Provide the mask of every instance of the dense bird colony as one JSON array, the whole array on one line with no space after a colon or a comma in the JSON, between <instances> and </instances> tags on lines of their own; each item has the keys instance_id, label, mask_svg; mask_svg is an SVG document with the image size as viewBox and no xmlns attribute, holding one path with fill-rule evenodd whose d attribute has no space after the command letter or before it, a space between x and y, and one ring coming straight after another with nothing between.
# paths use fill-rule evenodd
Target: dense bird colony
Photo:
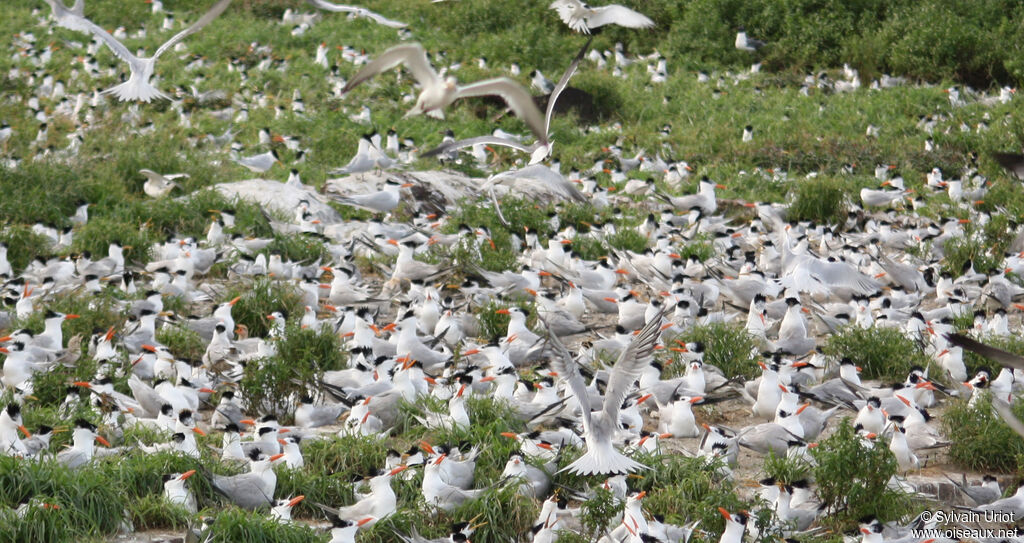
<instances>
[{"instance_id":1,"label":"dense bird colony","mask_svg":"<svg viewBox=\"0 0 1024 543\"><path fill-rule=\"evenodd\" d=\"M151 22L108 29L92 21L91 5L47 0L9 47L12 57L2 111L26 117L0 126L4 183L41 163L75 166L97 126L119 121L130 138L161 137L216 118L224 132L191 138L216 168L247 169L261 177L226 184L160 167L171 162L140 156L129 173L137 204L126 240L108 235L116 203L95 190L67 217L58 189L25 186L25 215L3 217L0 257L3 403L0 418L0 541L99 539L214 541L657 542L775 540L932 543L966 539L921 529L969 529L983 542L1022 541L1024 486L1017 488L1024 449L1019 403L1024 377L1020 346L1024 228L1000 199L1020 188L1024 158L1012 152L992 155L1005 173L973 153L957 171L933 166L923 179L905 177L882 156L858 192L775 168L720 176L673 156L668 118L651 153L621 135L634 120L606 112L588 74L608 72L650 97L671 78L692 77L715 100L740 91L760 95L760 59L774 46L737 29L734 48L758 64L744 73L689 73L657 52L591 48L602 32L645 33L663 23L628 7L555 0L547 12L575 42L556 83L529 66L460 65L397 16L316 0L287 8L274 36L237 48L228 66L237 88L210 88L203 74L215 68L193 42L218 29L237 4L220 0L187 14L153 0ZM299 174L314 136L261 128L257 121L313 116L322 107L366 128L354 156L314 158L348 164L310 185ZM937 153L931 134L980 134L1015 97L1009 87L988 95L952 86L945 103L904 130L927 135L927 153ZM298 39L338 12L390 36L381 46L311 44L302 59L275 55L275 40ZM798 82L792 97L901 93L912 84L887 74L871 82L847 65L837 78L823 72ZM327 80L331 101L277 85L273 99L260 85L298 72ZM781 129L735 118L728 128L735 149L753 148ZM806 187L785 202L735 198L742 186L786 187ZM568 170L558 162L585 147L576 133L615 144L585 152L593 167ZM74 66L65 80L54 78L49 59L60 47L74 51ZM375 120L393 101L405 112L384 135ZM886 124L863 124L860 139L890 138ZM985 111L986 126L964 124L960 111ZM400 135L406 126L429 126L420 142ZM839 178L872 168L850 163L835 167ZM170 125L146 122L148 111L169 112ZM159 36L152 51L134 48L147 34ZM49 129L67 133L68 145L54 145ZM194 84L174 86L175 70L183 70ZM187 217L189 206L202 206L200 225ZM460 141L444 119L460 119ZM574 114L578 127L552 120Z\"/></svg>"}]
</instances>

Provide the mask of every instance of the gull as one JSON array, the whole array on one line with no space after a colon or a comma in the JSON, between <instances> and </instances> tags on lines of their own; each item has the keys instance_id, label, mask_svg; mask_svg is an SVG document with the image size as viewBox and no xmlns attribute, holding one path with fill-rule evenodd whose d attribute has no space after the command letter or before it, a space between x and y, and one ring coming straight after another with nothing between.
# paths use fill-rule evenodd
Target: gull
<instances>
[{"instance_id":1,"label":"gull","mask_svg":"<svg viewBox=\"0 0 1024 543\"><path fill-rule=\"evenodd\" d=\"M513 148L531 155L530 165L534 165L542 161L550 155L553 142L550 138L550 126L554 111L554 107L560 95L577 69L593 38L586 42L564 73L562 77L549 95L544 122L544 128L545 138L528 146L516 140L495 135L483 136L444 143L422 155L423 158L445 154L451 151L480 144L485 145L498 145Z\"/></svg>"},{"instance_id":2,"label":"gull","mask_svg":"<svg viewBox=\"0 0 1024 543\"><path fill-rule=\"evenodd\" d=\"M117 57L128 63L131 71L128 81L103 92L103 94L112 94L122 101L138 100L148 102L156 98L171 99L148 83L152 76L156 61L162 54L172 48L188 36L198 31L220 15L227 7L231 0L219 0L210 10L191 26L180 32L160 46L151 58L140 58L132 54L124 45L105 30L89 20L75 15L69 15L73 21L103 41Z\"/></svg>"},{"instance_id":3,"label":"gull","mask_svg":"<svg viewBox=\"0 0 1024 543\"><path fill-rule=\"evenodd\" d=\"M506 101L515 114L523 119L539 140L545 140L546 136L543 131L543 118L528 92L518 83L508 78L498 78L481 81L459 87L454 77L441 78L429 63L425 49L418 43L393 47L368 64L348 82L342 93L347 93L363 82L400 64L406 64L414 77L423 87L414 106L405 116L411 116L435 111L444 118L441 110L460 98L478 96L497 95Z\"/></svg>"},{"instance_id":4,"label":"gull","mask_svg":"<svg viewBox=\"0 0 1024 543\"><path fill-rule=\"evenodd\" d=\"M630 28L650 28L656 25L654 21L642 14L626 7L617 4L595 7L591 7L578 0L556 0L549 5L549 9L556 10L562 21L575 31L587 34L592 30L608 24L615 24L619 26Z\"/></svg>"},{"instance_id":5,"label":"gull","mask_svg":"<svg viewBox=\"0 0 1024 543\"><path fill-rule=\"evenodd\" d=\"M308 3L319 9L334 12L339 12L348 13L356 17L361 17L370 19L379 24L393 28L405 28L407 24L392 20L386 18L367 9L355 6L350 6L335 4L321 0L307 0Z\"/></svg>"},{"instance_id":6,"label":"gull","mask_svg":"<svg viewBox=\"0 0 1024 543\"><path fill-rule=\"evenodd\" d=\"M621 353L611 371L601 410L590 411L591 402L584 379L578 365L554 334L549 334L549 340L559 354L552 361L552 369L567 381L568 387L582 409L582 420L587 451L582 457L561 470L583 475L594 474L617 474L648 468L616 451L613 445L613 437L619 426L620 409L635 380L639 377L643 369L651 363L655 344L660 334L663 311L648 322Z\"/></svg>"},{"instance_id":7,"label":"gull","mask_svg":"<svg viewBox=\"0 0 1024 543\"><path fill-rule=\"evenodd\" d=\"M180 186L173 180L181 178L187 178L190 176L184 173L163 175L148 169L142 169L138 172L148 178L143 186L145 194L153 198L163 198L175 187Z\"/></svg>"}]
</instances>

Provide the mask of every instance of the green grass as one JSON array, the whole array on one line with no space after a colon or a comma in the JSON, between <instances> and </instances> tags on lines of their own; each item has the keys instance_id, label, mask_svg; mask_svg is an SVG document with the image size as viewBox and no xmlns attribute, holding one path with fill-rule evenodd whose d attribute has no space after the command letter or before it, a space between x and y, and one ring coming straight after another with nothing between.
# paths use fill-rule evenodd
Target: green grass
<instances>
[{"instance_id":1,"label":"green grass","mask_svg":"<svg viewBox=\"0 0 1024 543\"><path fill-rule=\"evenodd\" d=\"M677 339L683 343L699 342L704 344L704 362L715 365L722 370L725 376L730 378L742 375L748 378L758 375L757 354L756 343L741 325L726 323L713 323L708 325L691 327ZM670 374L681 373L686 369L682 363L669 366ZM681 348L678 344L671 347ZM670 370L677 366L679 370Z\"/></svg>"},{"instance_id":2,"label":"green grass","mask_svg":"<svg viewBox=\"0 0 1024 543\"><path fill-rule=\"evenodd\" d=\"M955 436L949 449L950 459L956 464L970 470L992 472L1012 473L1024 466L1024 440L1005 424L1000 416L992 409L990 396L987 395L973 407L969 407L967 402L961 401L954 403L946 409L941 418L941 424L945 435ZM1013 406L1013 412L1019 417L1024 416L1024 408L1018 403Z\"/></svg>"},{"instance_id":3,"label":"green grass","mask_svg":"<svg viewBox=\"0 0 1024 543\"><path fill-rule=\"evenodd\" d=\"M284 337L279 340L274 340L277 352L274 356L253 361L247 366L245 375L240 383L240 388L250 409L262 413L274 413L283 423L290 420L295 407L294 402L309 390L318 387L318 382L324 371L343 369L345 361L340 339L326 326L319 330L301 329L295 321L287 325Z\"/></svg>"},{"instance_id":4,"label":"green grass","mask_svg":"<svg viewBox=\"0 0 1024 543\"><path fill-rule=\"evenodd\" d=\"M905 379L911 367L915 365L926 367L930 359L923 354L915 343L904 336L899 330L892 328L873 327L865 329L855 326L847 326L829 337L823 349L824 354L837 359L848 358L862 369L862 378L869 379L901 380Z\"/></svg>"},{"instance_id":5,"label":"green grass","mask_svg":"<svg viewBox=\"0 0 1024 543\"><path fill-rule=\"evenodd\" d=\"M874 162L894 163L927 203L921 214L930 217L967 216L944 196L922 190L922 175L936 165L953 177L974 150L980 154L980 170L993 182L979 210L998 211L985 227L970 225L947 245L943 266L957 276L968 259L978 272L999 268L1007 241L1007 218L1024 215L1024 194L987 154L1021 147L1024 127L1017 104L987 106L971 102L940 122L933 137L940 150L926 154L917 116L949 111L942 88L958 81L976 85L1024 83L1024 63L1011 44L1021 43L1023 7L1006 0L953 3L943 0L906 4L881 1L660 0L629 3L657 21L650 32L608 27L592 43L599 52L623 41L631 55L659 51L669 59L670 81L649 85L642 64L627 68L623 79L584 60L572 84L592 94L602 128L621 122L621 130L584 131L587 122L574 115L553 118L554 152L564 171L591 168L610 144L687 161L726 187L719 197L735 201L790 202L789 219L841 225L860 188L878 186L869 171ZM18 272L35 256L63 256L86 250L102 256L113 239L128 244L127 261L140 265L154 258L148 248L173 236L203 238L215 209L233 209L239 223L232 233L275 238L268 249L307 263L328 255L320 238L275 235L257 205L225 199L205 187L253 177L202 136L223 133L231 123L204 114L258 91L266 94L270 108L251 108L249 122L233 126L246 150L255 154L257 129L298 137L309 153L305 163L293 164L295 154L274 143L286 165L298 167L305 182L320 188L330 169L346 163L366 129L347 118L360 103L372 103L376 128L393 127L423 150L440 141L445 126L461 137L490 133L497 107L466 99L449 109L444 123L422 117L405 119L401 95L414 89L390 73L340 99L332 97L323 70L311 62L316 44L326 41L344 79L359 69L339 59L335 45L349 44L374 56L400 41L394 30L328 13L303 36L290 36L278 18L294 2L275 0L236 1L221 18L184 42L188 52L206 56L202 89L227 89L227 98L208 108L186 98L181 105L194 114L187 129L167 101L137 107L140 123L153 122L154 132L140 135L122 117L132 106L110 102L94 111L77 160L31 160L37 123L24 102L34 89L27 72L41 70L67 82L69 93L110 87L119 76L70 78L83 35L36 24L40 1L16 0L5 6L0 28L11 46L0 62L0 118L14 127L8 155L24 159L16 169L0 169L0 235ZM131 455L72 474L47 464L22 465L0 458L0 506L33 496L62 508L31 508L22 522L0 514L0 542L95 540L113 535L125 511L137 527L180 529L192 520L160 499L159 475L196 464L175 455ZM511 9L489 0L462 0L445 4L369 0L366 7L411 24L412 39L464 66L457 74L463 82L505 75L511 61L524 68L521 83L534 66L555 78L582 43L542 2ZM523 239L526 227L544 243L553 235L549 214L578 230L572 250L591 260L618 250L643 251L649 244L633 228L650 211L633 201L619 209L508 198L499 203L511 226L501 224L490 200L463 202L449 210L444 232L453 233L460 223L490 230L493 244L463 242L448 251L433 248L426 258L453 262L465 276L470 262L492 271L519 270L513 236ZM422 438L434 443L470 440L482 446L478 478L493 483L513 445L497 432L521 428L504 406L473 397L470 430L433 432L403 420L400 435L389 439L335 438L307 444L305 470L280 474L281 493L311 495L296 514L319 517L308 502L351 503L350 477L380 467L387 447L403 450ZM268 332L267 313L287 309L291 324L275 358L250 364L242 389L248 402L288 415L293 394L323 370L341 368L345 360L332 333L295 329L301 310L298 292L286 282L263 278L229 285L217 303L241 295L233 314L256 337ZM419 474L396 484L401 512L363 535L360 541L393 541L392 528L441 538L448 523L484 513L489 523L473 541L505 540L522 535L536 512L535 505L495 488L481 503L439 516L417 500ZM631 485L651 490L647 507L677 523L700 516L713 541L722 522L715 507L742 507L729 484L715 480L710 467L672 456L652 476ZM912 343L886 331L845 329L827 342L829 356L850 356L871 377L902 379L911 363L925 360ZM952 406L947 419L979 430L980 438L953 445L955 461L1019 470L1020 454L989 412ZM690 329L680 340L706 343L706 360L731 376L757 376L755 345L739 326L715 325ZM882 493L861 498L890 467L882 461L849 466L825 454L823 479L833 500L863 501L893 519L902 508ZM827 70L833 80L842 61L850 61L866 80L886 71L935 83L874 92L797 94L805 72ZM56 412L70 381L93 379L97 365L84 355L75 368L60 367L35 379L35 397L24 409L28 426L67 424ZM83 316L64 325L65 339L125 325L126 318L113 304L120 296L109 289L99 296L61 295L43 305ZM151 53L167 36L144 3L92 0L86 13L104 28L149 29L148 36L125 44ZM318 537L304 527L281 527L231 508L214 520L220 541L309 541ZM63 227L80 199L93 203L89 225L77 228L71 249L49 248L29 227L40 221ZM732 46L739 24L771 44L763 53L765 73L737 82L725 71L745 71L753 59ZM191 174L168 199L154 202L143 194L139 168ZM252 42L273 45L273 58L288 60L288 71L251 71L245 84L227 62L237 57L250 66L262 59L247 49ZM183 69L189 59L168 53L156 65L162 91L191 84L197 74ZM206 344L192 332L166 327L158 336L182 359L200 359ZM493 310L515 304L534 310L524 297L478 307L483 338L503 337L509 320ZM13 35L28 31L53 48L53 59L39 68L17 53ZM673 248L683 257L707 261L717 256L710 238L702 236ZM76 123L52 114L47 144L63 150ZM179 21L191 21L210 4L207 0L180 0L171 7ZM274 114L295 89L303 93L307 115ZM222 505L201 476L190 480L203 508ZM711 85L696 82L697 69L724 76L723 99L714 99ZM781 480L796 478L801 469L771 458L764 469ZM743 145L736 128L748 122L756 126L755 141ZM595 526L610 514L599 500L587 507ZM619 233L606 238L591 237L595 225L613 222ZM103 68L126 69L103 48L95 55ZM962 134L957 124L975 125L988 115L988 132ZM860 473L865 465L880 470L872 477L841 480L835 473ZM507 114L497 125L508 131L524 131L521 120ZM182 315L202 309L169 299L167 305ZM591 481L562 474L555 481L580 488ZM84 405L77 414L99 423L103 412ZM848 438L822 447L827 451L852 451ZM868 123L884 127L879 139L863 137ZM213 280L224 278L230 258L214 267ZM17 325L42 330L39 314ZM500 151L497 167L512 166L512 154ZM837 519L847 529L855 512L848 508ZM371 214L345 209L344 218L367 219ZM133 431L125 439L151 441L155 436ZM264 176L283 181L286 171L276 167ZM40 108L52 113L58 105L43 98ZM482 54L490 60L486 70L472 62ZM466 160L459 170L485 175ZM667 121L675 126L669 137L658 134ZM415 168L438 168L436 161L421 160ZM697 174L678 193L695 191ZM65 432L54 437L55 449L69 440ZM840 173L844 164L857 164L852 174ZM580 453L566 450L561 466ZM784 172L788 181L774 181L771 174ZM969 367L982 363L967 354ZM975 442L986 450L965 450Z\"/></svg>"},{"instance_id":6,"label":"green grass","mask_svg":"<svg viewBox=\"0 0 1024 543\"><path fill-rule=\"evenodd\" d=\"M883 521L899 519L912 512L912 504L909 496L887 488L888 481L897 471L896 459L882 441L876 441L873 446L866 444L854 431L849 418L844 418L829 437L821 441L818 446L809 450L817 463L813 470L818 497L827 508L828 514L821 522L837 531L845 531L853 527L859 519L869 516L873 516Z\"/></svg>"}]
</instances>

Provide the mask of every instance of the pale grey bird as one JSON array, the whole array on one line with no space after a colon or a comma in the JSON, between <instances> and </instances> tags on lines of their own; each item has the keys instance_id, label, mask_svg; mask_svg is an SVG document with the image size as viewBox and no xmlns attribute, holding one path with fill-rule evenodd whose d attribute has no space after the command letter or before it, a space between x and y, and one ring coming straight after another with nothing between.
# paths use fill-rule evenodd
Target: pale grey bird
<instances>
[{"instance_id":1,"label":"pale grey bird","mask_svg":"<svg viewBox=\"0 0 1024 543\"><path fill-rule=\"evenodd\" d=\"M237 163L256 173L263 173L269 170L276 164L283 166L283 164L280 160L276 150L271 150L260 154L246 157L234 156L233 160Z\"/></svg>"},{"instance_id":2,"label":"pale grey bird","mask_svg":"<svg viewBox=\"0 0 1024 543\"><path fill-rule=\"evenodd\" d=\"M168 474L163 476L164 495L168 502L184 507L189 513L194 514L198 511L194 494L184 486L187 479L197 472L194 470L190 470L183 473Z\"/></svg>"},{"instance_id":3,"label":"pale grey bird","mask_svg":"<svg viewBox=\"0 0 1024 543\"><path fill-rule=\"evenodd\" d=\"M591 30L610 24L631 28L650 28L656 25L653 20L642 14L629 8L616 4L592 7L578 0L556 0L549 5L549 9L556 10L561 20L573 30L585 34L589 34Z\"/></svg>"},{"instance_id":4,"label":"pale grey bird","mask_svg":"<svg viewBox=\"0 0 1024 543\"><path fill-rule=\"evenodd\" d=\"M362 7L335 4L322 0L307 0L308 3L319 9L335 12L347 13L354 17L367 18L379 24L393 28L405 28L407 24L389 19Z\"/></svg>"},{"instance_id":5,"label":"pale grey bird","mask_svg":"<svg viewBox=\"0 0 1024 543\"><path fill-rule=\"evenodd\" d=\"M584 475L602 473L606 474L625 473L648 468L618 452L613 446L613 437L619 426L619 415L622 404L642 370L652 362L655 344L659 338L663 311L648 322L621 353L610 375L601 409L596 411L584 408L581 415L587 451L582 457L561 470ZM549 340L558 354L551 362L552 369L567 382L568 388L581 406L588 407L592 405L587 390L587 386L576 362L554 334L549 334Z\"/></svg>"},{"instance_id":6,"label":"pale grey bird","mask_svg":"<svg viewBox=\"0 0 1024 543\"><path fill-rule=\"evenodd\" d=\"M219 0L214 6L192 25L174 36L159 47L152 57L140 58L130 52L124 45L105 30L88 19L72 14L67 15L72 25L79 25L99 39L119 58L130 65L130 75L128 81L102 92L106 94L114 94L120 101L138 100L149 102L155 98L169 99L169 97L150 84L156 61L161 55L172 48L188 36L197 32L219 16L227 7L231 0Z\"/></svg>"},{"instance_id":7,"label":"pale grey bird","mask_svg":"<svg viewBox=\"0 0 1024 543\"><path fill-rule=\"evenodd\" d=\"M250 452L250 472L231 476L211 475L211 486L218 492L240 507L251 510L272 505L274 493L276 489L277 477L272 467L273 463L284 457L283 453L267 457L257 450Z\"/></svg>"},{"instance_id":8,"label":"pale grey bird","mask_svg":"<svg viewBox=\"0 0 1024 543\"><path fill-rule=\"evenodd\" d=\"M57 461L72 469L78 468L83 466L91 461L95 452L95 442L97 441L106 446L110 446L106 439L96 433L96 426L83 419L76 420L76 427L72 434L73 445L68 449L60 452L57 456Z\"/></svg>"},{"instance_id":9,"label":"pale grey bird","mask_svg":"<svg viewBox=\"0 0 1024 543\"><path fill-rule=\"evenodd\" d=\"M737 49L749 52L754 52L763 47L766 43L760 40L754 39L748 37L744 27L740 26L736 35L735 46Z\"/></svg>"},{"instance_id":10,"label":"pale grey bird","mask_svg":"<svg viewBox=\"0 0 1024 543\"><path fill-rule=\"evenodd\" d=\"M153 198L163 198L175 187L180 186L173 180L183 178L187 178L190 176L184 173L163 175L148 169L142 169L138 171L147 178L143 187L145 194Z\"/></svg>"},{"instance_id":11,"label":"pale grey bird","mask_svg":"<svg viewBox=\"0 0 1024 543\"><path fill-rule=\"evenodd\" d=\"M347 93L363 82L381 73L404 63L422 88L415 104L406 116L435 112L443 118L441 110L460 98L479 96L496 95L501 97L518 117L522 119L539 140L545 140L543 117L527 91L518 83L508 78L496 78L459 86L454 77L441 78L430 64L425 49L419 44L409 44L394 47L384 52L349 80L342 92Z\"/></svg>"}]
</instances>

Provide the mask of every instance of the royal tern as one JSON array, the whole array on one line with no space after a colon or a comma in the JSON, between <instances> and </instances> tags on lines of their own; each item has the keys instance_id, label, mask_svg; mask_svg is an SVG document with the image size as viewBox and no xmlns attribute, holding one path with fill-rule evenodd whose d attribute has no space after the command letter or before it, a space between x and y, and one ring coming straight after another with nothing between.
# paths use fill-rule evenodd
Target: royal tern
<instances>
[{"instance_id":1,"label":"royal tern","mask_svg":"<svg viewBox=\"0 0 1024 543\"><path fill-rule=\"evenodd\" d=\"M508 78L499 78L476 82L465 86L458 86L455 77L441 78L430 64L424 49L421 44L398 45L384 52L376 59L368 64L348 82L343 91L347 93L363 82L381 73L402 64L406 65L414 77L423 87L414 106L406 115L411 116L441 110L460 98L478 96L497 95L504 99L513 112L524 121L539 141L546 141L543 118L528 92L519 84Z\"/></svg>"},{"instance_id":2,"label":"royal tern","mask_svg":"<svg viewBox=\"0 0 1024 543\"><path fill-rule=\"evenodd\" d=\"M164 495L168 502L172 504L181 506L191 514L195 514L198 510L196 500L194 495L185 485L186 480L197 472L194 470L190 470L183 473L168 474L163 476Z\"/></svg>"}]
</instances>

